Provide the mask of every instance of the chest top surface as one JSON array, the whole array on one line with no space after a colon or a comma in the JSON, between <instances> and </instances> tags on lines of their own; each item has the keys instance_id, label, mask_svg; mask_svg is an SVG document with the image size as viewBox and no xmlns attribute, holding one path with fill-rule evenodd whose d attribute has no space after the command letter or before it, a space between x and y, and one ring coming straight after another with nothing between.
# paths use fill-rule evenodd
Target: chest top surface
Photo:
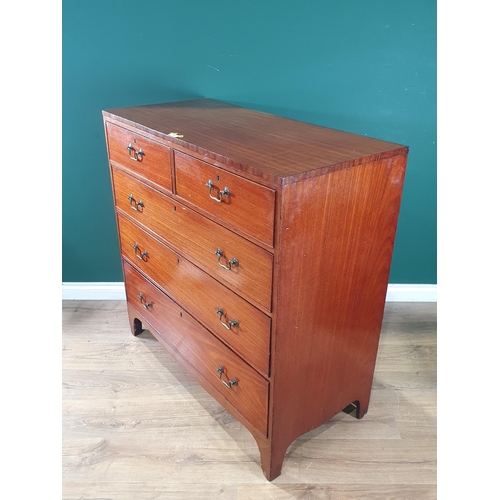
<instances>
[{"instance_id":1,"label":"chest top surface","mask_svg":"<svg viewBox=\"0 0 500 500\"><path fill-rule=\"evenodd\" d=\"M330 170L338 170L380 159L407 153L408 148L402 145L285 118L210 99L197 99L185 101L104 110L104 115L119 122L131 124L183 148L190 149L222 163L226 163L268 180L283 184L318 175ZM183 137L171 137L174 132Z\"/></svg>"}]
</instances>

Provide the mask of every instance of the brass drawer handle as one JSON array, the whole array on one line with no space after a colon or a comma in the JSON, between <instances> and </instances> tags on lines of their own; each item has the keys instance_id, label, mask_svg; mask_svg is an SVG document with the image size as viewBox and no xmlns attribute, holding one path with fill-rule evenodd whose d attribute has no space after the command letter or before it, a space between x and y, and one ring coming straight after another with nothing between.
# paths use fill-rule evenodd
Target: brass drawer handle
<instances>
[{"instance_id":1,"label":"brass drawer handle","mask_svg":"<svg viewBox=\"0 0 500 500\"><path fill-rule=\"evenodd\" d=\"M140 250L138 243L136 243L138 242L134 243L133 247L136 257L145 262L147 262L149 256L148 255L147 251L145 249L142 253Z\"/></svg>"},{"instance_id":2,"label":"brass drawer handle","mask_svg":"<svg viewBox=\"0 0 500 500\"><path fill-rule=\"evenodd\" d=\"M225 314L224 313L222 308L218 307L216 311L216 312L220 317L220 322L225 329L230 330L232 329L232 327L238 328L239 327L239 323L237 319L233 319L229 321L227 321L227 323L222 320L223 315L225 319L226 322L227 315Z\"/></svg>"},{"instance_id":3,"label":"brass drawer handle","mask_svg":"<svg viewBox=\"0 0 500 500\"><path fill-rule=\"evenodd\" d=\"M151 301L146 303L144 297L142 293L143 292L139 293L138 297L143 308L148 309L150 306L152 309L152 305L153 305Z\"/></svg>"},{"instance_id":4,"label":"brass drawer handle","mask_svg":"<svg viewBox=\"0 0 500 500\"><path fill-rule=\"evenodd\" d=\"M144 154L144 153L141 147L137 152L134 148L131 143L125 148L128 150L129 154L129 158L134 161L142 161Z\"/></svg>"},{"instance_id":5,"label":"brass drawer handle","mask_svg":"<svg viewBox=\"0 0 500 500\"><path fill-rule=\"evenodd\" d=\"M222 201L222 196L229 198L230 194L230 190L226 185L223 190L219 190L218 193L217 197L212 196L211 192L214 188L215 187L213 181L209 179L205 186L209 188L209 197L213 200L219 203Z\"/></svg>"},{"instance_id":6,"label":"brass drawer handle","mask_svg":"<svg viewBox=\"0 0 500 500\"><path fill-rule=\"evenodd\" d=\"M225 265L221 263L221 259L223 256L223 251L219 248L217 248L216 252L215 250L215 255L218 256L218 262L219 266L226 270L230 271L232 267L236 267L240 264L237 258L233 258L227 261L228 262L228 266Z\"/></svg>"},{"instance_id":7,"label":"brass drawer handle","mask_svg":"<svg viewBox=\"0 0 500 500\"><path fill-rule=\"evenodd\" d=\"M238 380L237 382L236 378L233 378L227 382L226 383L223 379L222 381L222 376L224 373L224 369L222 365L219 365L216 372L220 374L220 380L223 385L228 388L231 389L232 386L237 386L238 384Z\"/></svg>"},{"instance_id":8,"label":"brass drawer handle","mask_svg":"<svg viewBox=\"0 0 500 500\"><path fill-rule=\"evenodd\" d=\"M142 201L143 200L136 201L133 196L133 194L130 194L128 198L129 199L131 208L135 211L143 212L144 205ZM141 209L138 208L141 207Z\"/></svg>"}]
</instances>

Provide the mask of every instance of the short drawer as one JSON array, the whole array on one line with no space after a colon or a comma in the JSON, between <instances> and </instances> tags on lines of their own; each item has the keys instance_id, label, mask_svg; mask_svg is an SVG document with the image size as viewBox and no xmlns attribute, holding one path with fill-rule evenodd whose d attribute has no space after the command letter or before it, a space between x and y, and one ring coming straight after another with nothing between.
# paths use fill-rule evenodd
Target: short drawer
<instances>
[{"instance_id":1,"label":"short drawer","mask_svg":"<svg viewBox=\"0 0 500 500\"><path fill-rule=\"evenodd\" d=\"M133 171L163 189L172 192L172 177L170 161L170 148L123 128L106 121L106 126L109 154L109 159L120 165Z\"/></svg>"},{"instance_id":2,"label":"short drawer","mask_svg":"<svg viewBox=\"0 0 500 500\"><path fill-rule=\"evenodd\" d=\"M271 323L270 318L210 276L154 238L150 236L124 217L118 215L118 220L122 255L132 262L203 324L238 353L253 366L264 374L269 373L270 329Z\"/></svg>"},{"instance_id":3,"label":"short drawer","mask_svg":"<svg viewBox=\"0 0 500 500\"><path fill-rule=\"evenodd\" d=\"M275 191L266 187L174 150L174 157L176 188L176 194L181 198L201 209L219 218L233 229L243 232L273 248L275 197Z\"/></svg>"},{"instance_id":4,"label":"short drawer","mask_svg":"<svg viewBox=\"0 0 500 500\"><path fill-rule=\"evenodd\" d=\"M269 310L271 305L273 255L198 213L183 206L164 195L117 169L112 170L116 206L140 223L166 240L174 247L186 255L205 271ZM230 263L233 259L237 259L237 265Z\"/></svg>"},{"instance_id":5,"label":"short drawer","mask_svg":"<svg viewBox=\"0 0 500 500\"><path fill-rule=\"evenodd\" d=\"M169 344L218 390L252 425L266 436L267 432L268 402L269 382L254 370L204 328L185 311L178 306L157 288L125 262L124 271L127 299L131 306L140 311L146 321L151 324Z\"/></svg>"}]
</instances>

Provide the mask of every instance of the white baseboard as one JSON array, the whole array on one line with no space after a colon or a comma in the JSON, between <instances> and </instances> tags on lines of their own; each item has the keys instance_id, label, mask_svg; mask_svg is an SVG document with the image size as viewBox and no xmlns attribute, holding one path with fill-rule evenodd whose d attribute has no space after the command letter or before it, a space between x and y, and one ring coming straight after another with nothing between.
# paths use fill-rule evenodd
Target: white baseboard
<instances>
[{"instance_id":1,"label":"white baseboard","mask_svg":"<svg viewBox=\"0 0 500 500\"><path fill-rule=\"evenodd\" d=\"M125 291L123 282L67 282L62 284L62 300L126 300ZM388 288L386 302L437 302L437 285L433 284L389 284Z\"/></svg>"},{"instance_id":2,"label":"white baseboard","mask_svg":"<svg viewBox=\"0 0 500 500\"><path fill-rule=\"evenodd\" d=\"M62 282L62 300L126 300L124 283L120 282Z\"/></svg>"},{"instance_id":3,"label":"white baseboard","mask_svg":"<svg viewBox=\"0 0 500 500\"><path fill-rule=\"evenodd\" d=\"M437 302L437 284L389 284L388 287L386 299L387 302Z\"/></svg>"}]
</instances>

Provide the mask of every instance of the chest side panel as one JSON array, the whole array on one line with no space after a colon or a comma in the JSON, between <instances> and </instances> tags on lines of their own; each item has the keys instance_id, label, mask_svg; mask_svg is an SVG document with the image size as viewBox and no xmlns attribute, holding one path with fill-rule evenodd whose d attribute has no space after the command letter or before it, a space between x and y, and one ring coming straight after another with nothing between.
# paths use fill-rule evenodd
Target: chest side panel
<instances>
[{"instance_id":1,"label":"chest side panel","mask_svg":"<svg viewBox=\"0 0 500 500\"><path fill-rule=\"evenodd\" d=\"M381 326L407 157L402 156L364 165L283 187L281 241L278 258L277 321L273 352L274 394L274 428L279 427L283 439L292 439L323 423L371 388ZM293 419L287 418L288 407L297 412Z\"/></svg>"}]
</instances>

